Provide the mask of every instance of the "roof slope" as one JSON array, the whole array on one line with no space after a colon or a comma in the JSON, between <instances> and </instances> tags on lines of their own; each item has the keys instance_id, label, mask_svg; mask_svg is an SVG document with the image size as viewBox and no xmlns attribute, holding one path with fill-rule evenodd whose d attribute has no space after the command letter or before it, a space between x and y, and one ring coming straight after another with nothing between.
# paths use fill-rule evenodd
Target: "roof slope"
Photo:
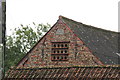
<instances>
[{"instance_id":1,"label":"roof slope","mask_svg":"<svg viewBox=\"0 0 120 80\"><path fill-rule=\"evenodd\" d=\"M70 19L66 18L62 16L60 16L60 19L75 33L85 44L93 53L96 56L105 64L118 64L118 59L120 56L117 54L115 53L118 53L118 33L116 32L109 31L98 28L93 27L88 25L83 24L79 22L74 21ZM119 41L120 43L120 40Z\"/></svg>"},{"instance_id":2,"label":"roof slope","mask_svg":"<svg viewBox=\"0 0 120 80\"><path fill-rule=\"evenodd\" d=\"M76 80L80 79L84 80L82 79L88 80L93 79L91 80L95 79L99 79L101 80L106 79L104 80L111 79L116 79L114 80L120 79L119 72L120 74L120 69L118 69L118 66L75 66L73 67L58 67L54 68L56 67L52 68L13 68L9 69L9 70L6 75L4 80L25 79L35 80L38 79L40 80L43 79L41 80L46 79L44 80L53 79L51 80L55 79L72 80Z\"/></svg>"}]
</instances>

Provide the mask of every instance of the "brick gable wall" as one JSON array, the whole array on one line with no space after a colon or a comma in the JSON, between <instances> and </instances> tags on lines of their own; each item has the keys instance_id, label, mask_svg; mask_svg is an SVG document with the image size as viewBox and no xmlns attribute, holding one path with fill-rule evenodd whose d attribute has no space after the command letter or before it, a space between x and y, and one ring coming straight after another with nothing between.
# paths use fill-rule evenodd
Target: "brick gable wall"
<instances>
[{"instance_id":1,"label":"brick gable wall","mask_svg":"<svg viewBox=\"0 0 120 80\"><path fill-rule=\"evenodd\" d=\"M19 64L18 66L24 67L23 66L27 67L38 66L58 66L58 65L62 66L77 65L101 65L102 63L96 58L85 44L85 43L80 40L72 31L69 27L60 20L54 25L54 26L47 34L47 35L43 37L39 43L33 48L27 56L27 57L22 60ZM52 47L52 42L69 42L68 55L68 61L53 61L51 60L52 56L51 58L52 49L53 45Z\"/></svg>"}]
</instances>

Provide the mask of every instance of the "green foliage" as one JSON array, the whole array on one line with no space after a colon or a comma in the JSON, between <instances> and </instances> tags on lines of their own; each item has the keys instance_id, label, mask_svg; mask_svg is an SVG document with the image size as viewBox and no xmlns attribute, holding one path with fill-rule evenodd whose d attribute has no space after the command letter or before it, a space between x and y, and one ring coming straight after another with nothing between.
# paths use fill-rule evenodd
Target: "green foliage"
<instances>
[{"instance_id":1,"label":"green foliage","mask_svg":"<svg viewBox=\"0 0 120 80\"><path fill-rule=\"evenodd\" d=\"M45 24L38 24L38 25L33 22L33 27L34 25L33 29L32 27L29 26L31 25L23 26L21 23L21 27L15 28L13 34L14 35L8 36L7 35L6 42L6 47L5 62L5 70L9 70L7 69L10 68L12 66L13 66L18 63L21 58L29 51L42 36L47 32L50 27L50 26L49 24L43 25Z\"/></svg>"}]
</instances>

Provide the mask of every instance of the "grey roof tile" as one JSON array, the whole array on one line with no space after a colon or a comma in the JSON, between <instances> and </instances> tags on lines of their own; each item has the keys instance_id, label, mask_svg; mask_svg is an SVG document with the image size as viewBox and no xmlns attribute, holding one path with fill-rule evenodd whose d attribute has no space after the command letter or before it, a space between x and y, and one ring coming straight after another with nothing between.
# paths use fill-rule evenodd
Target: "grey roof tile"
<instances>
[{"instance_id":1,"label":"grey roof tile","mask_svg":"<svg viewBox=\"0 0 120 80\"><path fill-rule=\"evenodd\" d=\"M64 23L80 38L85 44L93 53L95 55L105 64L119 64L118 60L119 56L115 53L118 53L118 44L120 41L120 39L118 39L118 34L117 32L113 32L111 31L105 30L98 28L88 25L78 22L72 20L64 17L61 18Z\"/></svg>"}]
</instances>

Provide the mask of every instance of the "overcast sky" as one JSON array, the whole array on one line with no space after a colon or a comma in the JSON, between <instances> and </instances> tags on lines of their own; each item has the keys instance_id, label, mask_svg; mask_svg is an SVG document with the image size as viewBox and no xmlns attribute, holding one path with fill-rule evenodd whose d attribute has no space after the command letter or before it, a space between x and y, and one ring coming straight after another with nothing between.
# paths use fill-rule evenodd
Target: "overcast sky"
<instances>
[{"instance_id":1,"label":"overcast sky","mask_svg":"<svg viewBox=\"0 0 120 80\"><path fill-rule=\"evenodd\" d=\"M58 16L61 15L67 17L76 21L81 22L85 24L90 25L101 28L113 31L118 31L118 1L120 0L6 0L6 20L7 34L11 34L10 29L12 29L16 27L20 27L20 24L26 25L28 24L32 24L32 22L38 23L42 23L44 24L48 23L52 25L58 20Z\"/></svg>"}]
</instances>

